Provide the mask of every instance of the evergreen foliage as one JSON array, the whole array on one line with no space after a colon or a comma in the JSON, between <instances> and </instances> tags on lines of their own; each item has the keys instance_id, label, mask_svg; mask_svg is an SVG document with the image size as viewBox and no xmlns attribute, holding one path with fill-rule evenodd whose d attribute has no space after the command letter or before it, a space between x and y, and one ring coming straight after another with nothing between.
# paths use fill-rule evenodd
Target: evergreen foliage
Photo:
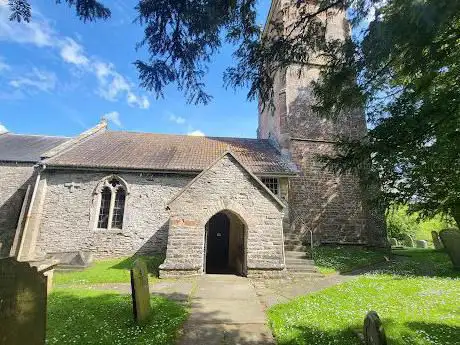
<instances>
[{"instance_id":1,"label":"evergreen foliage","mask_svg":"<svg viewBox=\"0 0 460 345\"><path fill-rule=\"evenodd\" d=\"M373 194L386 205L393 203L407 203L411 212L419 212L422 217L431 217L440 213L452 216L460 224L460 1L444 0L316 0L317 6L306 0L292 0L298 11L297 20L287 24L275 19L268 32L262 32L256 22L256 0L141 0L136 7L138 14L137 23L144 27L145 37L137 46L147 48L149 55L147 61L136 60L141 85L161 96L166 86L173 83L185 93L189 102L207 104L212 97L206 90L203 80L212 57L226 41L235 45L234 64L227 69L224 78L227 86L236 87L249 86L248 99L260 98L263 104L269 104L273 96L273 77L276 71L293 64L308 66L312 57L320 56L325 64L318 82L313 85L316 99L314 110L324 117L337 118L350 111L361 109L366 113L371 128L366 138L353 141L338 137L338 156L326 158L330 168L340 173L359 172L368 186L378 184L382 186L382 194ZM97 0L66 0L82 20L107 19L111 11ZM328 16L343 10L347 13L355 35L342 40L327 38ZM27 0L9 0L12 21L30 20L31 10Z\"/></svg>"}]
</instances>

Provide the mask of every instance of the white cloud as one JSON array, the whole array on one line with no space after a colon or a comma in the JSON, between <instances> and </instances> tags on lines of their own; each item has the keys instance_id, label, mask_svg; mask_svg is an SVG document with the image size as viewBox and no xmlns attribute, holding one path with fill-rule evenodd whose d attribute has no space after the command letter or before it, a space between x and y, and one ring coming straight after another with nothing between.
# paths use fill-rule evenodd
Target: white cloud
<instances>
[{"instance_id":1,"label":"white cloud","mask_svg":"<svg viewBox=\"0 0 460 345\"><path fill-rule=\"evenodd\" d=\"M56 75L52 72L47 71L34 68L32 72L21 77L19 77L10 81L9 84L15 88L20 89L26 86L29 91L31 87L45 92L49 92L55 89L57 82Z\"/></svg>"},{"instance_id":2,"label":"white cloud","mask_svg":"<svg viewBox=\"0 0 460 345\"><path fill-rule=\"evenodd\" d=\"M133 106L137 106L142 109L147 109L150 107L150 103L147 97L145 96L137 96L133 93L130 90L127 95L127 101L129 105Z\"/></svg>"},{"instance_id":3,"label":"white cloud","mask_svg":"<svg viewBox=\"0 0 460 345\"><path fill-rule=\"evenodd\" d=\"M179 125L185 124L186 122L185 118L179 116L173 115L175 114L170 114L169 119L170 121L175 123Z\"/></svg>"},{"instance_id":4,"label":"white cloud","mask_svg":"<svg viewBox=\"0 0 460 345\"><path fill-rule=\"evenodd\" d=\"M98 58L89 56L85 54L84 47L73 39L67 36L63 36L53 30L44 17L38 13L33 12L33 19L30 23L9 21L9 8L6 1L0 0L0 40L8 41L23 44L30 44L40 47L48 47L59 53L60 56L65 63L80 67L83 72L95 75L98 82L97 94L106 99L112 101L116 101L124 98L129 105L135 107L142 109L147 109L151 106L148 98L144 95L136 95L134 91L135 87L130 81L117 71L114 65L109 62L105 62ZM11 83L12 86L21 84L21 81L16 80ZM21 85L26 85L27 83L40 89L37 85L32 85L27 81L23 80Z\"/></svg>"},{"instance_id":5,"label":"white cloud","mask_svg":"<svg viewBox=\"0 0 460 345\"><path fill-rule=\"evenodd\" d=\"M10 11L7 2L3 1L0 1L0 40L6 40L21 43L26 43L41 47L51 46L55 45L53 37L55 34L49 25L39 13L34 12L33 14L34 18L28 23L24 22L18 23L14 21L10 21L9 18Z\"/></svg>"},{"instance_id":6,"label":"white cloud","mask_svg":"<svg viewBox=\"0 0 460 345\"><path fill-rule=\"evenodd\" d=\"M198 130L193 130L195 131L192 131L188 133L187 134L187 135L192 136L205 136L205 135L202 131Z\"/></svg>"},{"instance_id":7,"label":"white cloud","mask_svg":"<svg viewBox=\"0 0 460 345\"><path fill-rule=\"evenodd\" d=\"M0 124L0 133L4 133L9 131L8 130L1 122Z\"/></svg>"},{"instance_id":8,"label":"white cloud","mask_svg":"<svg viewBox=\"0 0 460 345\"><path fill-rule=\"evenodd\" d=\"M117 111L114 111L104 114L103 118L113 123L120 128L123 127L121 122L119 113Z\"/></svg>"},{"instance_id":9,"label":"white cloud","mask_svg":"<svg viewBox=\"0 0 460 345\"><path fill-rule=\"evenodd\" d=\"M133 85L122 75L116 71L114 65L110 63L106 63L98 60L94 60L91 67L97 78L99 83L98 90L98 94L105 99L112 101L116 100L123 94L125 94L127 103L131 106L136 106L142 109L148 109L150 106L150 102L146 96L138 96L132 91Z\"/></svg>"},{"instance_id":10,"label":"white cloud","mask_svg":"<svg viewBox=\"0 0 460 345\"><path fill-rule=\"evenodd\" d=\"M3 71L10 70L11 68L5 61L4 63L4 59L0 56L0 72Z\"/></svg>"},{"instance_id":11,"label":"white cloud","mask_svg":"<svg viewBox=\"0 0 460 345\"><path fill-rule=\"evenodd\" d=\"M71 38L67 38L62 41L62 46L60 52L61 56L65 62L76 65L86 65L89 63L89 59L84 55L84 51L83 47Z\"/></svg>"}]
</instances>

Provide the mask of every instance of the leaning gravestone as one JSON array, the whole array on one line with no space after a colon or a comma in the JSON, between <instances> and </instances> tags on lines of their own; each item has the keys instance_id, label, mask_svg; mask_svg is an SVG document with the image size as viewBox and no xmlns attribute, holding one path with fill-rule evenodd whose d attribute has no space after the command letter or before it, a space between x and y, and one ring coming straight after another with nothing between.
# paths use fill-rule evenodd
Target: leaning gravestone
<instances>
[{"instance_id":1,"label":"leaning gravestone","mask_svg":"<svg viewBox=\"0 0 460 345\"><path fill-rule=\"evenodd\" d=\"M396 238L390 238L390 244L392 247L397 246L398 246L398 242Z\"/></svg>"},{"instance_id":2,"label":"leaning gravestone","mask_svg":"<svg viewBox=\"0 0 460 345\"><path fill-rule=\"evenodd\" d=\"M448 229L440 231L440 237L445 248L453 264L454 268L460 269L460 231L453 229Z\"/></svg>"},{"instance_id":3,"label":"leaning gravestone","mask_svg":"<svg viewBox=\"0 0 460 345\"><path fill-rule=\"evenodd\" d=\"M148 272L146 263L141 259L137 259L134 263L131 272L131 280L132 296L134 319L138 324L142 324L146 321L149 316L151 312L150 298L148 278Z\"/></svg>"},{"instance_id":4,"label":"leaning gravestone","mask_svg":"<svg viewBox=\"0 0 460 345\"><path fill-rule=\"evenodd\" d=\"M378 315L375 311L370 311L366 316L364 322L363 334L364 336L364 341L366 345L387 345L386 335L382 324L380 319Z\"/></svg>"},{"instance_id":5,"label":"leaning gravestone","mask_svg":"<svg viewBox=\"0 0 460 345\"><path fill-rule=\"evenodd\" d=\"M440 239L438 232L434 231L431 232L432 236L433 244L435 249L439 250L444 248L444 247Z\"/></svg>"},{"instance_id":6,"label":"leaning gravestone","mask_svg":"<svg viewBox=\"0 0 460 345\"><path fill-rule=\"evenodd\" d=\"M428 248L428 244L427 241L423 240L417 240L416 243L416 247L419 248Z\"/></svg>"},{"instance_id":7,"label":"leaning gravestone","mask_svg":"<svg viewBox=\"0 0 460 345\"><path fill-rule=\"evenodd\" d=\"M406 247L410 247L410 248L414 247L414 243L413 238L409 235L404 233L402 241L404 246Z\"/></svg>"},{"instance_id":8,"label":"leaning gravestone","mask_svg":"<svg viewBox=\"0 0 460 345\"><path fill-rule=\"evenodd\" d=\"M11 257L11 258L0 259L0 345L41 345L45 344L46 332L46 327L47 283L47 277L38 271L36 267L31 266L26 262L20 262Z\"/></svg>"}]
</instances>

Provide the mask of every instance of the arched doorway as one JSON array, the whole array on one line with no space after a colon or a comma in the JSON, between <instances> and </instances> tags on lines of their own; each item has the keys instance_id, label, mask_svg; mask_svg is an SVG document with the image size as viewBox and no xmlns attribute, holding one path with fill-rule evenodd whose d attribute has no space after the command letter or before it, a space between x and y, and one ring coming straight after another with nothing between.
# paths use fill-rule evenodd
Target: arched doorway
<instances>
[{"instance_id":1,"label":"arched doorway","mask_svg":"<svg viewBox=\"0 0 460 345\"><path fill-rule=\"evenodd\" d=\"M213 274L231 274L246 275L246 245L245 226L238 216L232 212L226 210L216 214L210 218L206 225L205 269L205 273Z\"/></svg>"}]
</instances>

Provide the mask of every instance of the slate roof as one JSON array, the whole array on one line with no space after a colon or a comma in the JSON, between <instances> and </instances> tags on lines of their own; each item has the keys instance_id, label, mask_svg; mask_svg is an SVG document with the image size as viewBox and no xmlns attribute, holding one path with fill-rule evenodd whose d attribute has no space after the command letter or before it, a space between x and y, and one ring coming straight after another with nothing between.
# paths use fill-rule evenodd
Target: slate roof
<instances>
[{"instance_id":1,"label":"slate roof","mask_svg":"<svg viewBox=\"0 0 460 345\"><path fill-rule=\"evenodd\" d=\"M222 137L197 137L193 136L115 131L107 131L95 135L65 151L42 162L49 167L97 168L166 171L179 171L198 172L204 170L226 151L230 150L255 174L291 175L297 173L295 166L290 162L282 157L278 150L265 139L228 138Z\"/></svg>"},{"instance_id":2,"label":"slate roof","mask_svg":"<svg viewBox=\"0 0 460 345\"><path fill-rule=\"evenodd\" d=\"M46 136L36 135L25 135L9 133L0 134L0 161L36 163L40 160L41 154L65 142L71 138L64 137Z\"/></svg>"}]
</instances>

